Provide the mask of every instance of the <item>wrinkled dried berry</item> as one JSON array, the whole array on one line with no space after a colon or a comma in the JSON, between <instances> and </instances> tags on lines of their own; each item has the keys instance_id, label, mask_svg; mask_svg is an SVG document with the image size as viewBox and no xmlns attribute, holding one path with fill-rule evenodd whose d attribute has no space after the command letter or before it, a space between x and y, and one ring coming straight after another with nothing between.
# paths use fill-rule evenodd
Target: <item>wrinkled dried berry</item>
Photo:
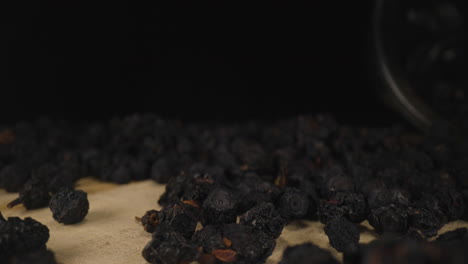
<instances>
[{"instance_id":1,"label":"wrinkled dried berry","mask_svg":"<svg viewBox=\"0 0 468 264\"><path fill-rule=\"evenodd\" d=\"M193 200L200 204L202 204L211 191L219 185L217 182L216 176L208 172L202 172L204 173L196 172L183 172L178 175L170 178L166 186L165 192L163 194L159 199L158 203L164 206L172 202L183 200ZM214 168L206 168L204 167L202 171L209 171Z\"/></svg>"},{"instance_id":2,"label":"wrinkled dried berry","mask_svg":"<svg viewBox=\"0 0 468 264\"><path fill-rule=\"evenodd\" d=\"M237 218L236 209L236 201L234 196L231 192L223 188L219 188L212 191L205 200L202 207L203 209L203 215L201 221L203 225L216 224L231 223L235 223Z\"/></svg>"},{"instance_id":3,"label":"wrinkled dried berry","mask_svg":"<svg viewBox=\"0 0 468 264\"><path fill-rule=\"evenodd\" d=\"M404 233L408 228L408 213L407 209L394 205L388 206L383 206L376 209L372 209L368 219L370 224L377 232L381 233L385 232L396 233Z\"/></svg>"},{"instance_id":4,"label":"wrinkled dried berry","mask_svg":"<svg viewBox=\"0 0 468 264\"><path fill-rule=\"evenodd\" d=\"M337 192L330 197L327 201L322 201L321 205L319 209L319 218L322 223L326 223L332 219L341 216L345 217L349 220L354 223L359 223L365 220L367 216L367 205L365 199L363 195L357 193L347 192Z\"/></svg>"},{"instance_id":5,"label":"wrinkled dried berry","mask_svg":"<svg viewBox=\"0 0 468 264\"><path fill-rule=\"evenodd\" d=\"M422 208L414 208L409 210L409 216L408 220L410 226L422 232L425 237L432 237L437 235L437 231L441 228L443 224L439 218L430 211L426 209Z\"/></svg>"},{"instance_id":6,"label":"wrinkled dried berry","mask_svg":"<svg viewBox=\"0 0 468 264\"><path fill-rule=\"evenodd\" d=\"M217 180L217 176L207 172L208 173L195 173L191 178L191 185L187 186L182 196L183 200L192 200L202 204L208 196L212 190L219 186ZM206 170L210 170L208 167Z\"/></svg>"},{"instance_id":7,"label":"wrinkled dried berry","mask_svg":"<svg viewBox=\"0 0 468 264\"><path fill-rule=\"evenodd\" d=\"M8 204L9 209L10 208L19 204L23 204L27 209L34 209L44 207L48 205L50 200L51 196L48 189L48 186L44 178L34 176L28 180L20 191L19 193L19 197Z\"/></svg>"},{"instance_id":8,"label":"wrinkled dried berry","mask_svg":"<svg viewBox=\"0 0 468 264\"><path fill-rule=\"evenodd\" d=\"M260 263L265 261L272 253L275 247L276 243L274 239L260 231L256 231L250 227L242 225L236 224L227 224L222 227L222 237L228 239L232 244L231 249L236 251L238 259L242 264L242 260L247 263Z\"/></svg>"},{"instance_id":9,"label":"wrinkled dried berry","mask_svg":"<svg viewBox=\"0 0 468 264\"><path fill-rule=\"evenodd\" d=\"M324 230L327 235L329 239L330 245L340 252L343 252L346 248L354 246L359 242L360 234L358 227L354 224L349 221L346 218L340 217L334 219L330 221L325 225Z\"/></svg>"},{"instance_id":10,"label":"wrinkled dried berry","mask_svg":"<svg viewBox=\"0 0 468 264\"><path fill-rule=\"evenodd\" d=\"M171 177L168 182L166 186L165 191L161 196L159 199L158 203L163 206L164 206L172 202L180 201L185 191L188 187L187 186L190 182L187 175L183 173L181 174L180 174L175 177Z\"/></svg>"},{"instance_id":11,"label":"wrinkled dried berry","mask_svg":"<svg viewBox=\"0 0 468 264\"><path fill-rule=\"evenodd\" d=\"M441 210L444 212L448 219L450 221L458 219L463 215L465 208L464 200L462 194L453 188L441 188L436 190L433 194L439 201Z\"/></svg>"},{"instance_id":12,"label":"wrinkled dried berry","mask_svg":"<svg viewBox=\"0 0 468 264\"><path fill-rule=\"evenodd\" d=\"M158 225L170 226L173 230L178 232L186 238L189 239L191 238L195 230L197 224L200 218L200 209L198 204L188 201L182 202L176 202L169 205L165 207L160 211L152 210L148 211L141 219L142 224L147 232L153 233Z\"/></svg>"},{"instance_id":13,"label":"wrinkled dried berry","mask_svg":"<svg viewBox=\"0 0 468 264\"><path fill-rule=\"evenodd\" d=\"M346 208L340 206L334 201L328 201L322 200L319 207L318 212L319 219L321 223L325 224L329 222L334 219L341 217L345 217L346 215Z\"/></svg>"},{"instance_id":14,"label":"wrinkled dried berry","mask_svg":"<svg viewBox=\"0 0 468 264\"><path fill-rule=\"evenodd\" d=\"M146 232L147 231L149 233L153 233L160 222L159 211L155 210L150 210L146 212L141 219L139 219L143 226Z\"/></svg>"},{"instance_id":15,"label":"wrinkled dried berry","mask_svg":"<svg viewBox=\"0 0 468 264\"><path fill-rule=\"evenodd\" d=\"M368 219L371 226L379 233L387 232L396 233L403 233L407 231L408 225L408 210L405 208L397 206L393 204L389 206L383 206L376 209L372 209Z\"/></svg>"},{"instance_id":16,"label":"wrinkled dried berry","mask_svg":"<svg viewBox=\"0 0 468 264\"><path fill-rule=\"evenodd\" d=\"M259 231L247 226L236 224L226 224L228 225L215 226L209 225L198 231L194 234L192 239L193 243L202 248L202 257L205 262L201 263L210 263L209 260L217 259L223 261L230 262L236 259L236 263L263 263L271 254L276 244L274 239L260 231Z\"/></svg>"},{"instance_id":17,"label":"wrinkled dried berry","mask_svg":"<svg viewBox=\"0 0 468 264\"><path fill-rule=\"evenodd\" d=\"M198 253L195 246L184 238L180 233L173 231L171 227L162 225L158 225L155 230L152 236L152 240L144 247L142 254L145 259L150 263L159 264L159 263L176 264L189 263L193 261L197 258Z\"/></svg>"},{"instance_id":18,"label":"wrinkled dried berry","mask_svg":"<svg viewBox=\"0 0 468 264\"><path fill-rule=\"evenodd\" d=\"M233 244L227 246L223 239L221 227L210 225L206 225L202 229L195 232L192 238L192 242L196 245L202 248L203 252L208 254L217 249L224 249L229 248Z\"/></svg>"},{"instance_id":19,"label":"wrinkled dried berry","mask_svg":"<svg viewBox=\"0 0 468 264\"><path fill-rule=\"evenodd\" d=\"M53 195L50 201L49 207L53 214L53 217L57 222L65 224L73 224L81 222L85 218L88 213L89 209L89 203L86 192L78 190L64 189L59 192Z\"/></svg>"},{"instance_id":20,"label":"wrinkled dried berry","mask_svg":"<svg viewBox=\"0 0 468 264\"><path fill-rule=\"evenodd\" d=\"M287 222L284 218L279 215L275 208L273 204L269 203L263 203L252 208L240 217L240 224L250 226L257 230L261 231L275 239L279 237L283 229Z\"/></svg>"},{"instance_id":21,"label":"wrinkled dried berry","mask_svg":"<svg viewBox=\"0 0 468 264\"><path fill-rule=\"evenodd\" d=\"M44 225L29 217L22 219L15 217L10 217L5 220L0 213L0 256L22 254L32 250L44 248L49 238L49 229Z\"/></svg>"},{"instance_id":22,"label":"wrinkled dried berry","mask_svg":"<svg viewBox=\"0 0 468 264\"><path fill-rule=\"evenodd\" d=\"M263 181L259 175L255 173L250 172L245 174L238 180L240 181L237 186L236 193L238 204L238 214L242 214L254 206L261 203L274 203L277 199L281 192L279 188L273 184L269 182Z\"/></svg>"}]
</instances>

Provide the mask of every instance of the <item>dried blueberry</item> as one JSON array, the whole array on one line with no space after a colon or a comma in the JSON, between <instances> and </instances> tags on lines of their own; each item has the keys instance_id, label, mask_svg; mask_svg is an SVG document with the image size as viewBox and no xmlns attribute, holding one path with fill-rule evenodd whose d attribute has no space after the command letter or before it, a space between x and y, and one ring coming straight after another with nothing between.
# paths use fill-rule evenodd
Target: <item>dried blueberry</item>
<instances>
[{"instance_id":1,"label":"dried blueberry","mask_svg":"<svg viewBox=\"0 0 468 264\"><path fill-rule=\"evenodd\" d=\"M64 189L53 195L50 201L49 207L53 214L53 217L57 222L65 224L75 224L82 221L88 213L89 209L89 203L86 192L78 190Z\"/></svg>"}]
</instances>

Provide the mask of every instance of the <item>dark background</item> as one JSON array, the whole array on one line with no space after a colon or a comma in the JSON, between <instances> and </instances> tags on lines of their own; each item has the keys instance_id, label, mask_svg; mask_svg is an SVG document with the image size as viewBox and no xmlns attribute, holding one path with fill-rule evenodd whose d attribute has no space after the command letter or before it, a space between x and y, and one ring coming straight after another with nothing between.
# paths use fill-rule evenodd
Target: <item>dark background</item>
<instances>
[{"instance_id":1,"label":"dark background","mask_svg":"<svg viewBox=\"0 0 468 264\"><path fill-rule=\"evenodd\" d=\"M96 2L47 0L43 1L27 1L3 4L0 41L0 120L6 122L33 118L43 114L59 118L87 120L131 113L152 111L167 117L195 120L234 120L250 118L275 118L314 112L330 112L349 122L390 122L396 118L383 104L375 90L370 53L369 36L372 1L275 1L264 4L214 1L166 1L171 3L142 4L137 1L117 1L107 4Z\"/></svg>"}]
</instances>

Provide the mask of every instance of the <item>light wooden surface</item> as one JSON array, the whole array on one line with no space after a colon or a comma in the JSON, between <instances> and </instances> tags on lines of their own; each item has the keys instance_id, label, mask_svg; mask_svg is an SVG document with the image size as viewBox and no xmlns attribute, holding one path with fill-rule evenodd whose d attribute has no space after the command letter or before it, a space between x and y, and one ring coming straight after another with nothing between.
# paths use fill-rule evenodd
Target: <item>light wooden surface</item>
<instances>
[{"instance_id":1,"label":"light wooden surface","mask_svg":"<svg viewBox=\"0 0 468 264\"><path fill-rule=\"evenodd\" d=\"M90 203L90 210L88 215L82 223L66 226L58 223L52 218L52 214L48 208L27 211L24 207L20 206L10 209L5 208L7 203L17 197L17 194L7 193L0 189L0 210L5 217L10 216L31 217L48 226L50 230L50 239L47 246L55 252L58 262L62 264L93 264L97 263L106 264L142 264L146 263L141 254L142 249L149 240L151 235L145 232L141 226L135 221L135 216L142 216L147 210L160 208L156 201L164 191L164 185L159 185L150 180L121 185L100 182L89 178L84 178L78 182L77 189L81 189L87 192ZM278 263L286 246L298 244L309 241L329 250L340 260L341 255L329 246L327 237L323 231L323 225L318 222L302 221L293 223L287 226L277 241L277 246L273 254L268 260L268 264ZM361 242L368 242L375 238L370 226L366 222L362 224ZM463 226L468 227L468 223L459 221L448 224L440 231L443 232Z\"/></svg>"}]
</instances>

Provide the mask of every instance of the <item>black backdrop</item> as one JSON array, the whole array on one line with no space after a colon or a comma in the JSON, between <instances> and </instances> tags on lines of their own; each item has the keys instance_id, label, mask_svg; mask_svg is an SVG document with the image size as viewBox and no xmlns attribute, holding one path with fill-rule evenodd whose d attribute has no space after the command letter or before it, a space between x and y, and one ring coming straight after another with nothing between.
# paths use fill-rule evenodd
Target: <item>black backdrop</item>
<instances>
[{"instance_id":1,"label":"black backdrop","mask_svg":"<svg viewBox=\"0 0 468 264\"><path fill-rule=\"evenodd\" d=\"M136 112L152 111L168 117L209 120L257 118L269 118L314 112L331 112L348 121L387 122L396 118L380 101L374 89L368 37L372 7L372 1L271 1L265 4L233 1L154 1L149 5L140 1L118 0L108 3L77 1L44 0L3 3L2 12L0 51L1 96L0 109L1 122L28 119L45 114L68 119L94 119Z\"/></svg>"}]
</instances>

